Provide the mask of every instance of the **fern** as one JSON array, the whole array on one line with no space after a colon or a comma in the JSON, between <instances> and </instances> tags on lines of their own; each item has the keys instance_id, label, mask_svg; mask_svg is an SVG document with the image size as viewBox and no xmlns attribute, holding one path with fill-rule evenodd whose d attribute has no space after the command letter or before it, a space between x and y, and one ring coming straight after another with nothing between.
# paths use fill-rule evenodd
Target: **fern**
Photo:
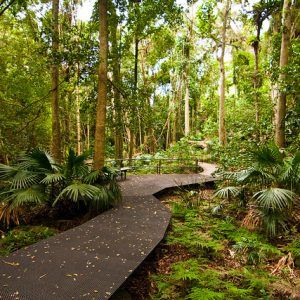
<instances>
[{"instance_id":1,"label":"fern","mask_svg":"<svg viewBox=\"0 0 300 300\"><path fill-rule=\"evenodd\" d=\"M191 293L188 294L187 299L196 300L210 300L225 299L225 294L221 292L216 292L210 289L204 288L200 288L196 287L191 289Z\"/></svg>"}]
</instances>

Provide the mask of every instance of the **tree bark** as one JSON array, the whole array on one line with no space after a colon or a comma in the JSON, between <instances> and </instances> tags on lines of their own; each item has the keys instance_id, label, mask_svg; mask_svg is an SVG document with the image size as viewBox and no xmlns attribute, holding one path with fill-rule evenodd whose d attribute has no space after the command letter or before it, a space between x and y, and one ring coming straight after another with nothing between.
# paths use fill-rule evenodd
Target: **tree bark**
<instances>
[{"instance_id":1,"label":"tree bark","mask_svg":"<svg viewBox=\"0 0 300 300\"><path fill-rule=\"evenodd\" d=\"M191 23L189 27L187 38L187 44L186 46L187 48L185 52L186 58L185 80L185 90L186 88L185 95L185 106L184 121L185 119L184 125L185 123L184 131L184 135L187 136L190 132L190 90L189 86L190 60L190 51L193 41L193 19L192 17Z\"/></svg>"},{"instance_id":2,"label":"tree bark","mask_svg":"<svg viewBox=\"0 0 300 300\"><path fill-rule=\"evenodd\" d=\"M290 40L291 18L290 14L291 4L291 0L284 0L282 15L283 25L281 46L280 57L280 66L281 72L279 78L280 84L284 84L286 78L286 73L282 70L288 63L289 50ZM279 96L277 100L276 106L275 125L275 143L281 148L285 147L285 127L286 105L286 94L285 90L281 87L279 92Z\"/></svg>"},{"instance_id":3,"label":"tree bark","mask_svg":"<svg viewBox=\"0 0 300 300\"><path fill-rule=\"evenodd\" d=\"M88 114L87 121L87 126L86 131L87 129L86 138L86 149L89 150L90 148L90 119Z\"/></svg>"},{"instance_id":4,"label":"tree bark","mask_svg":"<svg viewBox=\"0 0 300 300\"><path fill-rule=\"evenodd\" d=\"M130 140L129 151L129 155L130 163L134 153L135 145L136 134L135 134L138 124L139 116L137 104L138 104L137 100L137 96L138 76L138 63L139 45L139 41L137 37L135 37L134 44L135 42L134 67L134 80L133 95L134 101L137 105L133 107L133 116L131 116L132 122L130 130Z\"/></svg>"},{"instance_id":5,"label":"tree bark","mask_svg":"<svg viewBox=\"0 0 300 300\"><path fill-rule=\"evenodd\" d=\"M259 113L259 94L258 90L259 86L259 40L258 40L253 43L253 47L255 59L255 63L254 80L254 84L255 102L255 117L256 125L258 125L260 116Z\"/></svg>"},{"instance_id":6,"label":"tree bark","mask_svg":"<svg viewBox=\"0 0 300 300\"><path fill-rule=\"evenodd\" d=\"M190 96L189 91L189 82L186 75L186 83L185 100L185 136L187 136L190 132L190 111L189 100Z\"/></svg>"},{"instance_id":7,"label":"tree bark","mask_svg":"<svg viewBox=\"0 0 300 300\"><path fill-rule=\"evenodd\" d=\"M107 0L99 0L99 39L100 41L99 58L98 89L97 109L96 118L95 144L94 151L94 169L100 169L104 166L105 150L105 135L106 113L107 91L107 65L108 43L108 33L107 10Z\"/></svg>"},{"instance_id":8,"label":"tree bark","mask_svg":"<svg viewBox=\"0 0 300 300\"><path fill-rule=\"evenodd\" d=\"M52 144L51 146L52 150L52 154L55 160L59 163L61 162L61 134L60 130L59 107L59 92L58 88L59 82L59 71L58 62L59 36L59 0L53 0L52 3L52 52L53 58L51 71L52 81L51 97L52 99L51 103L52 113Z\"/></svg>"},{"instance_id":9,"label":"tree bark","mask_svg":"<svg viewBox=\"0 0 300 300\"><path fill-rule=\"evenodd\" d=\"M80 94L79 85L80 67L78 62L77 73L77 84L75 94L76 92L76 124L77 142L77 155L79 155L82 153L82 149L81 144L82 143L81 138L81 127L80 108Z\"/></svg>"},{"instance_id":10,"label":"tree bark","mask_svg":"<svg viewBox=\"0 0 300 300\"><path fill-rule=\"evenodd\" d=\"M226 77L224 61L226 42L226 35L227 25L230 8L231 3L230 0L226 0L224 4L223 18L222 35L221 53L219 61L220 67L220 72L221 76L220 81L220 87L219 108L219 144L223 147L226 143L226 138L225 117L225 95L226 81Z\"/></svg>"},{"instance_id":11,"label":"tree bark","mask_svg":"<svg viewBox=\"0 0 300 300\"><path fill-rule=\"evenodd\" d=\"M111 30L112 53L113 61L112 63L113 73L112 75L114 84L113 89L115 109L115 129L116 127L115 136L115 159L123 159L123 126L122 117L121 96L120 92L117 87L120 82L120 55L118 47L118 21L115 6L112 14L113 19L114 17L114 23Z\"/></svg>"}]
</instances>

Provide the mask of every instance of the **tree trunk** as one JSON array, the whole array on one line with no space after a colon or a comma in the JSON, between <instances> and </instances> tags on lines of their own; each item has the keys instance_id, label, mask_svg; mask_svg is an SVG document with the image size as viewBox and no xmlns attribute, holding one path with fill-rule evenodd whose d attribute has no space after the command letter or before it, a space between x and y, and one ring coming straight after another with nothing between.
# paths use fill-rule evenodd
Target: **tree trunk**
<instances>
[{"instance_id":1,"label":"tree trunk","mask_svg":"<svg viewBox=\"0 0 300 300\"><path fill-rule=\"evenodd\" d=\"M133 156L135 147L135 142L136 136L135 132L138 126L139 116L138 110L139 108L137 107L138 103L137 98L138 75L138 61L139 45L139 41L137 37L135 37L135 42L134 40L135 46L135 51L134 58L135 56L134 63L134 86L133 95L134 101L136 104L133 108L133 112L132 110L133 115L131 117L132 121L130 127L130 136L129 155L129 159L131 160Z\"/></svg>"},{"instance_id":2,"label":"tree trunk","mask_svg":"<svg viewBox=\"0 0 300 300\"><path fill-rule=\"evenodd\" d=\"M95 144L94 151L94 168L99 169L104 166L105 148L105 135L106 113L107 89L107 65L108 43L108 36L107 13L107 0L99 0L99 39L100 41L99 58L98 89L97 109L96 118Z\"/></svg>"},{"instance_id":3,"label":"tree trunk","mask_svg":"<svg viewBox=\"0 0 300 300\"><path fill-rule=\"evenodd\" d=\"M185 96L185 106L184 121L185 119L184 135L187 136L190 132L190 91L189 86L190 60L190 54L193 41L193 19L192 17L191 22L191 23L189 27L187 39L187 44L186 46L187 48L185 52L187 64L186 63L185 78L185 89L186 87Z\"/></svg>"},{"instance_id":4,"label":"tree trunk","mask_svg":"<svg viewBox=\"0 0 300 300\"><path fill-rule=\"evenodd\" d=\"M122 114L121 99L121 95L118 86L121 80L120 77L120 55L118 47L118 21L115 6L112 14L113 20L114 18L114 23L111 30L112 53L113 63L112 61L113 75L113 80L114 84L113 89L115 109L115 159L123 159L123 129Z\"/></svg>"},{"instance_id":5,"label":"tree trunk","mask_svg":"<svg viewBox=\"0 0 300 300\"><path fill-rule=\"evenodd\" d=\"M82 149L81 144L82 143L81 138L81 127L80 108L80 97L79 92L80 94L79 87L79 65L78 63L77 77L78 77L76 89L75 91L76 95L76 124L77 142L77 155L79 155L82 153Z\"/></svg>"},{"instance_id":6,"label":"tree trunk","mask_svg":"<svg viewBox=\"0 0 300 300\"><path fill-rule=\"evenodd\" d=\"M283 25L281 46L280 57L280 66L281 72L279 78L280 84L285 83L286 75L282 69L288 64L288 59L290 40L291 16L290 17L291 0L284 0L283 8L282 13ZM286 105L286 93L283 87L281 87L279 92L279 96L277 100L276 106L275 125L275 143L280 147L285 147L285 127Z\"/></svg>"},{"instance_id":7,"label":"tree trunk","mask_svg":"<svg viewBox=\"0 0 300 300\"><path fill-rule=\"evenodd\" d=\"M52 113L52 144L51 146L52 150L52 154L55 160L60 164L61 158L61 135L60 131L59 108L59 95L58 91L59 79L58 54L59 44L59 23L58 19L59 11L59 0L53 0L52 3L52 52L53 58L51 72L52 70L52 86L51 93L52 99L51 103Z\"/></svg>"},{"instance_id":8,"label":"tree trunk","mask_svg":"<svg viewBox=\"0 0 300 300\"><path fill-rule=\"evenodd\" d=\"M87 127L86 131L87 129L86 138L86 145L88 151L90 148L90 119L88 114L87 121Z\"/></svg>"},{"instance_id":9,"label":"tree trunk","mask_svg":"<svg viewBox=\"0 0 300 300\"><path fill-rule=\"evenodd\" d=\"M254 80L254 84L255 102L255 117L256 125L258 125L260 116L259 115L259 95L258 91L259 85L259 42L257 39L257 41L253 43L253 47L255 59L255 63Z\"/></svg>"},{"instance_id":10,"label":"tree trunk","mask_svg":"<svg viewBox=\"0 0 300 300\"><path fill-rule=\"evenodd\" d=\"M186 84L185 101L185 128L184 132L186 137L189 133L190 131L190 121L189 114L190 116L189 97L190 99L189 90L189 83L186 75Z\"/></svg>"},{"instance_id":11,"label":"tree trunk","mask_svg":"<svg viewBox=\"0 0 300 300\"><path fill-rule=\"evenodd\" d=\"M226 36L227 24L230 8L231 3L230 0L226 0L224 4L223 18L222 35L221 55L219 60L220 66L220 71L221 75L220 82L220 87L219 108L219 144L222 146L226 144L226 138L225 117L225 98L226 78L224 60L226 41Z\"/></svg>"}]
</instances>

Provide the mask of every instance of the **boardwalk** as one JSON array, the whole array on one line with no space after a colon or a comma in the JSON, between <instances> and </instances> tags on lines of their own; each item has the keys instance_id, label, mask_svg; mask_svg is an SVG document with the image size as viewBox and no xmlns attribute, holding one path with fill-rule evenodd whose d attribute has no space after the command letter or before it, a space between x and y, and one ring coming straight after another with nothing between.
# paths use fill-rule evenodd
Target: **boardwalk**
<instances>
[{"instance_id":1,"label":"boardwalk","mask_svg":"<svg viewBox=\"0 0 300 300\"><path fill-rule=\"evenodd\" d=\"M0 299L49 300L54 299L58 300L77 299L108 299L122 284L131 273L136 269L163 238L170 219L170 212L152 195L164 189L178 185L194 184L201 182L215 180L209 175L212 169L209 165L202 175L198 174L182 175L177 174L163 175L130 176L121 185L124 197L122 205L106 212L89 221L84 224L28 247L15 252L0 261Z\"/></svg>"}]
</instances>

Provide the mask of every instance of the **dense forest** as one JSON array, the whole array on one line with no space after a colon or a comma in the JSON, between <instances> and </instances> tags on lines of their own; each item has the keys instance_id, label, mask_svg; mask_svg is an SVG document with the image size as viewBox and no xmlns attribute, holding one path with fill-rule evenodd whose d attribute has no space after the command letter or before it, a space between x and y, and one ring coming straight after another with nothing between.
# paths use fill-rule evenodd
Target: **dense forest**
<instances>
[{"instance_id":1,"label":"dense forest","mask_svg":"<svg viewBox=\"0 0 300 300\"><path fill-rule=\"evenodd\" d=\"M300 291L300 0L129 0L0 0L0 256L79 225L114 207L116 212L122 200L122 190L131 179L126 178L126 172L140 175L157 173L157 182L166 173L184 177L207 167L218 171L205 174L206 183L193 182L192 186L185 187L176 182L176 189L165 191L160 200L172 216L165 238L156 248L155 257L151 256L124 286L134 299L299 299ZM91 18L82 18L82 7L88 2Z\"/></svg>"},{"instance_id":2,"label":"dense forest","mask_svg":"<svg viewBox=\"0 0 300 300\"><path fill-rule=\"evenodd\" d=\"M103 158L116 158L131 157L143 153L154 154L158 151L168 149L183 137L209 141L216 150L220 146L230 150L234 155L246 144L258 144L274 140L279 147L293 150L299 147L299 31L299 3L295 1L262 1L241 3L232 1L188 1L179 6L175 0L161 1L101 1L95 5L91 20L85 23L76 18L81 1L2 1L0 14L1 38L1 97L0 160L8 164L21 151L27 151L36 147L51 149L55 158L59 160L65 155L67 148L72 147L79 154L89 149L101 160L96 164L103 165Z\"/></svg>"}]
</instances>

